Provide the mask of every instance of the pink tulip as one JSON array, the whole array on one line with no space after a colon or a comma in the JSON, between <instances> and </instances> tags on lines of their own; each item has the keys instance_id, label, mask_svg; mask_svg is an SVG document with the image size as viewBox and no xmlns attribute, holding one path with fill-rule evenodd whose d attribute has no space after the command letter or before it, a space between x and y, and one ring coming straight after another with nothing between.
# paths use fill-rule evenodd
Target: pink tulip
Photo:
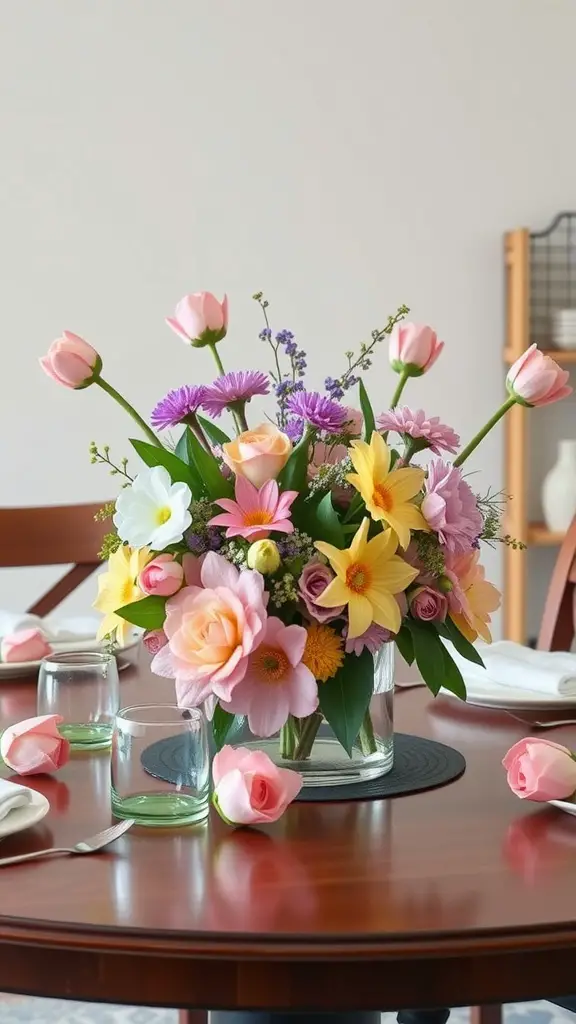
<instances>
[{"instance_id":1,"label":"pink tulip","mask_svg":"<svg viewBox=\"0 0 576 1024\"><path fill-rule=\"evenodd\" d=\"M184 570L181 564L177 562L171 554L159 554L143 568L138 578L138 585L141 591L148 596L155 595L163 597L169 597L173 595L181 588L184 578Z\"/></svg>"},{"instance_id":2,"label":"pink tulip","mask_svg":"<svg viewBox=\"0 0 576 1024\"><path fill-rule=\"evenodd\" d=\"M444 622L448 611L448 601L447 596L436 589L428 585L424 585L416 588L409 597L409 606L413 617L421 621L437 621Z\"/></svg>"},{"instance_id":3,"label":"pink tulip","mask_svg":"<svg viewBox=\"0 0 576 1024\"><path fill-rule=\"evenodd\" d=\"M221 304L211 292L201 292L188 295L181 299L176 308L174 318L166 318L166 322L178 336L195 347L201 347L218 342L226 336L228 324L228 302L226 294Z\"/></svg>"},{"instance_id":4,"label":"pink tulip","mask_svg":"<svg viewBox=\"0 0 576 1024\"><path fill-rule=\"evenodd\" d=\"M439 341L435 332L429 326L416 324L409 322L398 323L394 328L390 336L389 351L390 364L397 373L407 372L411 376L418 376L430 369L440 354L444 346L444 342Z\"/></svg>"},{"instance_id":5,"label":"pink tulip","mask_svg":"<svg viewBox=\"0 0 576 1024\"><path fill-rule=\"evenodd\" d=\"M514 744L507 753L502 763L507 772L507 780L511 789L519 798L543 802L555 799L560 800L567 799L573 795L576 790L576 762L567 748L546 739L528 737Z\"/></svg>"},{"instance_id":6,"label":"pink tulip","mask_svg":"<svg viewBox=\"0 0 576 1024\"><path fill-rule=\"evenodd\" d=\"M566 384L569 374L567 370L562 370L554 360L540 351L534 342L513 364L508 371L506 380L508 391L519 403L529 406L543 406L560 400L570 395L573 389Z\"/></svg>"},{"instance_id":7,"label":"pink tulip","mask_svg":"<svg viewBox=\"0 0 576 1024\"><path fill-rule=\"evenodd\" d=\"M82 389L92 384L99 374L102 368L102 361L95 349L79 336L69 331L64 331L62 336L52 343L46 356L39 360L44 371L53 379L64 386L74 389Z\"/></svg>"},{"instance_id":8,"label":"pink tulip","mask_svg":"<svg viewBox=\"0 0 576 1024\"><path fill-rule=\"evenodd\" d=\"M69 761L70 743L60 735L56 726L64 720L58 715L46 715L26 719L6 729L0 739L0 754L7 765L20 775L35 774L56 771Z\"/></svg>"},{"instance_id":9,"label":"pink tulip","mask_svg":"<svg viewBox=\"0 0 576 1024\"><path fill-rule=\"evenodd\" d=\"M276 822L302 789L303 780L301 775L294 771L277 767L265 752L239 747L224 746L214 757L212 767L214 786L213 803L220 814L229 824L242 825Z\"/></svg>"},{"instance_id":10,"label":"pink tulip","mask_svg":"<svg viewBox=\"0 0 576 1024\"><path fill-rule=\"evenodd\" d=\"M32 662L37 661L52 653L52 648L39 628L35 627L18 631L12 634L3 637L0 646L0 661L7 663Z\"/></svg>"},{"instance_id":11,"label":"pink tulip","mask_svg":"<svg viewBox=\"0 0 576 1024\"><path fill-rule=\"evenodd\" d=\"M158 653L168 642L168 638L162 629L147 631L142 638L142 642L149 654L154 655Z\"/></svg>"}]
</instances>

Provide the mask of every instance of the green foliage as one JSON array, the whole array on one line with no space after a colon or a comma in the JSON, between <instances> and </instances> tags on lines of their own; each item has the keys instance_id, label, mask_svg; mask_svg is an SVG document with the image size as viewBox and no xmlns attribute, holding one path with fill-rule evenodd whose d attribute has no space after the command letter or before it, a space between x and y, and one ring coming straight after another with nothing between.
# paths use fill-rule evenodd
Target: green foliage
<instances>
[{"instance_id":1,"label":"green foliage","mask_svg":"<svg viewBox=\"0 0 576 1024\"><path fill-rule=\"evenodd\" d=\"M406 625L402 625L398 634L396 635L395 640L396 645L400 653L408 665L412 665L414 658L414 646L411 633Z\"/></svg>"},{"instance_id":2,"label":"green foliage","mask_svg":"<svg viewBox=\"0 0 576 1024\"><path fill-rule=\"evenodd\" d=\"M131 603L117 610L116 614L127 621L139 627L149 630L159 629L163 628L166 616L165 606L166 604L166 599L155 595L143 598L142 600Z\"/></svg>"},{"instance_id":3,"label":"green foliage","mask_svg":"<svg viewBox=\"0 0 576 1024\"><path fill-rule=\"evenodd\" d=\"M197 420L206 435L213 444L221 445L230 441L230 438L223 430L210 420L197 414Z\"/></svg>"},{"instance_id":4,"label":"green foliage","mask_svg":"<svg viewBox=\"0 0 576 1024\"><path fill-rule=\"evenodd\" d=\"M219 462L212 453L206 451L192 432L188 430L186 438L187 442L187 448L191 466L193 465L202 482L204 491L211 500L223 497L229 497L233 495L233 486L231 481L223 476L221 470Z\"/></svg>"},{"instance_id":5,"label":"green foliage","mask_svg":"<svg viewBox=\"0 0 576 1024\"><path fill-rule=\"evenodd\" d=\"M305 492L307 485L307 471L309 458L310 440L308 432L306 430L300 442L295 446L286 464L279 475L278 480L278 484L281 491L288 490L295 490L302 494Z\"/></svg>"},{"instance_id":6,"label":"green foliage","mask_svg":"<svg viewBox=\"0 0 576 1024\"><path fill-rule=\"evenodd\" d=\"M244 725L245 720L245 716L238 715L234 715L224 710L220 704L216 704L212 721L212 729L215 746L218 752L227 742L231 742L234 737L238 735Z\"/></svg>"},{"instance_id":7,"label":"green foliage","mask_svg":"<svg viewBox=\"0 0 576 1024\"><path fill-rule=\"evenodd\" d=\"M359 379L359 397L361 409L364 420L364 425L362 437L368 444L375 429L375 419L372 407L365 387L362 379Z\"/></svg>"},{"instance_id":8,"label":"green foliage","mask_svg":"<svg viewBox=\"0 0 576 1024\"><path fill-rule=\"evenodd\" d=\"M374 664L372 654L366 649L357 657L346 656L343 664L334 677L319 685L319 693L320 709L342 746L350 756L372 696L374 683Z\"/></svg>"},{"instance_id":9,"label":"green foliage","mask_svg":"<svg viewBox=\"0 0 576 1024\"><path fill-rule=\"evenodd\" d=\"M460 655L470 661L482 667L485 667L481 656L478 651L473 645L460 631L454 622L448 617L445 622L437 624L438 632L447 639L451 641Z\"/></svg>"},{"instance_id":10,"label":"green foliage","mask_svg":"<svg viewBox=\"0 0 576 1024\"><path fill-rule=\"evenodd\" d=\"M416 664L426 684L434 695L437 695L445 680L445 669L444 646L433 624L421 622L409 618L405 621L412 637Z\"/></svg>"},{"instance_id":11,"label":"green foliage","mask_svg":"<svg viewBox=\"0 0 576 1024\"><path fill-rule=\"evenodd\" d=\"M178 455L165 449L138 439L129 439L132 445L137 453L148 467L163 466L168 472L173 483L178 482L186 483L194 494L194 480L189 467Z\"/></svg>"},{"instance_id":12,"label":"green foliage","mask_svg":"<svg viewBox=\"0 0 576 1024\"><path fill-rule=\"evenodd\" d=\"M101 550L99 551L98 556L102 561L106 561L110 558L111 554L115 553L122 544L120 537L115 532L109 532L103 537Z\"/></svg>"}]
</instances>

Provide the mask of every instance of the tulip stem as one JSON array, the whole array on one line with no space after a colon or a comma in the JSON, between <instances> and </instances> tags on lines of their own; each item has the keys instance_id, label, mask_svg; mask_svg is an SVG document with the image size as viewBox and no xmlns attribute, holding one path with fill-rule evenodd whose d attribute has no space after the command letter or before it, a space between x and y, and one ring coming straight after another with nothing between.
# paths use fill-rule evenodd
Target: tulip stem
<instances>
[{"instance_id":1,"label":"tulip stem","mask_svg":"<svg viewBox=\"0 0 576 1024\"><path fill-rule=\"evenodd\" d=\"M406 368L401 371L399 380L391 401L390 406L391 410L395 408L398 402L410 375Z\"/></svg>"},{"instance_id":2,"label":"tulip stem","mask_svg":"<svg viewBox=\"0 0 576 1024\"><path fill-rule=\"evenodd\" d=\"M479 432L475 435L454 461L454 467L461 466L481 442L490 431L507 412L516 404L516 400L514 396L509 396L502 405Z\"/></svg>"},{"instance_id":3,"label":"tulip stem","mask_svg":"<svg viewBox=\"0 0 576 1024\"><path fill-rule=\"evenodd\" d=\"M108 394L130 415L153 444L159 447L164 447L155 434L133 407L117 390L100 376L96 376L94 383L97 384Z\"/></svg>"}]
</instances>

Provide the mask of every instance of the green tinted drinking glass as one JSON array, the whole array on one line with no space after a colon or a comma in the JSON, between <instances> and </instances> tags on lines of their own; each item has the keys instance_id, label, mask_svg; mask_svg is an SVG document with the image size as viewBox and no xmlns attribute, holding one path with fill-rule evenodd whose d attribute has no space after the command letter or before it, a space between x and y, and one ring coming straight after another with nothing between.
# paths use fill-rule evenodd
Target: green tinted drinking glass
<instances>
[{"instance_id":1,"label":"green tinted drinking glass","mask_svg":"<svg viewBox=\"0 0 576 1024\"><path fill-rule=\"evenodd\" d=\"M110 747L115 717L119 707L119 684L116 660L112 654L94 652L68 652L59 654L53 653L42 660L39 673L37 701L37 715L58 714L63 720L58 727L60 734L69 741L73 750L98 750Z\"/></svg>"}]
</instances>

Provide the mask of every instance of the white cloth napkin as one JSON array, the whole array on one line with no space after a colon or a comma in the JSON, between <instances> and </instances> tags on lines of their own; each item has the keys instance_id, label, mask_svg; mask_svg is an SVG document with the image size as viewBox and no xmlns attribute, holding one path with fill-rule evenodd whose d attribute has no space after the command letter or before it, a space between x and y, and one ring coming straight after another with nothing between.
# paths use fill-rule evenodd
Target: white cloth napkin
<instances>
[{"instance_id":1,"label":"white cloth napkin","mask_svg":"<svg viewBox=\"0 0 576 1024\"><path fill-rule=\"evenodd\" d=\"M490 645L478 643L476 647L484 662L485 669L461 657L450 644L450 652L461 671L464 679L472 687L475 682L483 686L504 687L513 687L519 690L527 690L558 697L576 697L576 655L566 652L551 652L537 651L511 641L499 641Z\"/></svg>"},{"instance_id":2,"label":"white cloth napkin","mask_svg":"<svg viewBox=\"0 0 576 1024\"><path fill-rule=\"evenodd\" d=\"M0 778L0 820L4 818L12 811L18 808L28 806L32 801L32 791L28 788Z\"/></svg>"},{"instance_id":3,"label":"white cloth napkin","mask_svg":"<svg viewBox=\"0 0 576 1024\"><path fill-rule=\"evenodd\" d=\"M93 640L97 633L99 622L98 618L91 616L81 616L57 619L51 616L43 619L35 615L0 610L0 638L18 631L33 628L40 628L50 642Z\"/></svg>"}]
</instances>

